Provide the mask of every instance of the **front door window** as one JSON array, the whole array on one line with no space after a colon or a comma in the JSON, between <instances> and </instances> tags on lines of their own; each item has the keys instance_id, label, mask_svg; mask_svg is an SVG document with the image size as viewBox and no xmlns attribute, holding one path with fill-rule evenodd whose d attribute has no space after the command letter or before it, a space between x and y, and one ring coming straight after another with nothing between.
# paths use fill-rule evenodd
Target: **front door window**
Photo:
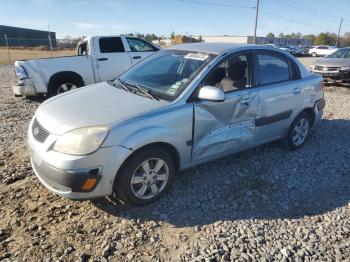
<instances>
[{"instance_id":1,"label":"front door window","mask_svg":"<svg viewBox=\"0 0 350 262\"><path fill-rule=\"evenodd\" d=\"M253 145L255 133L255 118L258 106L258 94L252 87L252 59L251 55L248 51L247 53L233 54L219 62L202 82L201 86L209 85L222 89L225 93L225 101L221 102L198 101L194 103L195 120L193 149L192 156L192 161L209 158L222 154L230 153L242 150Z\"/></svg>"},{"instance_id":2,"label":"front door window","mask_svg":"<svg viewBox=\"0 0 350 262\"><path fill-rule=\"evenodd\" d=\"M209 85L218 87L222 89L226 93L239 90L245 89L251 87L251 68L252 64L249 54L239 54L230 56L222 61L215 69L210 72L208 76L204 81L204 85Z\"/></svg>"}]
</instances>

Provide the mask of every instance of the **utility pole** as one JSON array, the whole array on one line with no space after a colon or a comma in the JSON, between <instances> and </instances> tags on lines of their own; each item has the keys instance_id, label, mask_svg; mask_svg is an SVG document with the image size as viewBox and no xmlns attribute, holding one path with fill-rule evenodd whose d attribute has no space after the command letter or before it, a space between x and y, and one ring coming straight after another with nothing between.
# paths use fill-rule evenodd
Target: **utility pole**
<instances>
[{"instance_id":1,"label":"utility pole","mask_svg":"<svg viewBox=\"0 0 350 262\"><path fill-rule=\"evenodd\" d=\"M343 20L343 18L341 18L338 32L337 37L336 43L336 47L338 47L339 41L339 37L340 33Z\"/></svg>"},{"instance_id":2,"label":"utility pole","mask_svg":"<svg viewBox=\"0 0 350 262\"><path fill-rule=\"evenodd\" d=\"M256 11L255 22L254 33L253 44L256 44L256 40L257 24L258 20L259 6L259 0L257 0L256 5Z\"/></svg>"},{"instance_id":3,"label":"utility pole","mask_svg":"<svg viewBox=\"0 0 350 262\"><path fill-rule=\"evenodd\" d=\"M50 25L48 22L48 29L49 33L48 37L49 41L49 49L50 47L51 56L52 58L52 41L51 36Z\"/></svg>"},{"instance_id":4,"label":"utility pole","mask_svg":"<svg viewBox=\"0 0 350 262\"><path fill-rule=\"evenodd\" d=\"M11 59L9 46L8 41L7 34L4 34L6 44L8 53L8 56L9 64L11 64Z\"/></svg>"}]
</instances>

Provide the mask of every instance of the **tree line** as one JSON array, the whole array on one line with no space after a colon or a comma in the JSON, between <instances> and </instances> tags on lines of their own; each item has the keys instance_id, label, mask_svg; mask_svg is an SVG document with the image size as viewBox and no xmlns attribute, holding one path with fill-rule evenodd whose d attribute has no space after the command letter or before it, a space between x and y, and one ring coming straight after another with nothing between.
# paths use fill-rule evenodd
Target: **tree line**
<instances>
[{"instance_id":1,"label":"tree line","mask_svg":"<svg viewBox=\"0 0 350 262\"><path fill-rule=\"evenodd\" d=\"M285 34L281 33L276 36L272 33L269 33L265 36L271 38L277 38L275 37L289 39L293 38L302 39L306 39L311 41L313 45L328 45L332 46L336 45L337 37L338 36L334 33L326 32L322 32L317 35L313 34L309 34L303 35L301 33L297 33ZM350 46L350 32L346 32L344 35L339 37L339 45L343 47L348 46Z\"/></svg>"},{"instance_id":2,"label":"tree line","mask_svg":"<svg viewBox=\"0 0 350 262\"><path fill-rule=\"evenodd\" d=\"M298 33L285 34L281 33L276 36L276 35L272 33L268 33L265 37L274 38L282 38L289 39L294 38L311 40L312 45L336 45L337 36L335 33L325 32L319 33L318 35L312 34L308 34L304 35L298 32ZM75 48L78 42L84 38L84 36L80 37L73 37L67 36L62 39L57 39L57 44L59 48ZM130 36L135 36L150 42L154 40L163 39L167 37L163 36L158 36L153 33L149 34L135 33L126 34ZM343 47L350 46L350 32L347 32L339 38L339 45ZM175 37L175 32L173 31L170 36L173 40ZM201 41L201 35L199 40Z\"/></svg>"}]
</instances>

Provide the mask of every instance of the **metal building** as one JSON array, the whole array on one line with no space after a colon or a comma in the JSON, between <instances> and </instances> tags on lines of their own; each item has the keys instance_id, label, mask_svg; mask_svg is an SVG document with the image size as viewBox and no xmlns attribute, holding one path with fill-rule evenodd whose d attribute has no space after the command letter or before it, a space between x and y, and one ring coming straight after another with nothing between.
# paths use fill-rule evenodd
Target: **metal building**
<instances>
[{"instance_id":1,"label":"metal building","mask_svg":"<svg viewBox=\"0 0 350 262\"><path fill-rule=\"evenodd\" d=\"M269 44L273 44L271 43L277 44L290 45L294 45L298 46L300 45L307 46L311 46L312 44L311 40L303 39L298 39L294 38L292 39L282 38L274 37L276 38L260 37L256 37L256 43L260 45ZM205 42L226 42L231 43L248 44L252 44L253 42L254 37L252 36L230 36L227 35L223 36L201 36L202 40ZM199 35L198 37L195 38L199 38Z\"/></svg>"},{"instance_id":2,"label":"metal building","mask_svg":"<svg viewBox=\"0 0 350 262\"><path fill-rule=\"evenodd\" d=\"M27 47L44 46L50 46L49 36L51 36L52 47L57 47L56 37L56 33L47 31L30 29L1 25L0 26L0 46L6 46L6 40L5 36L7 36L8 44L10 46L23 46Z\"/></svg>"}]
</instances>

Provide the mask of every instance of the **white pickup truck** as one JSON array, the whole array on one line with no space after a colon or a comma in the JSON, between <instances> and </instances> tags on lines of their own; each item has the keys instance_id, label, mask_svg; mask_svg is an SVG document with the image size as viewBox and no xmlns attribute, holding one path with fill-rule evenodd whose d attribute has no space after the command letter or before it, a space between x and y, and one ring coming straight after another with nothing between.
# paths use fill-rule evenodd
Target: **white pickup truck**
<instances>
[{"instance_id":1,"label":"white pickup truck","mask_svg":"<svg viewBox=\"0 0 350 262\"><path fill-rule=\"evenodd\" d=\"M51 58L35 59L16 61L15 66L16 77L19 79L18 84L12 87L15 96L31 96L41 94L45 94L50 97L82 86L104 81L111 80L128 68L144 59L160 49L158 47L137 37L121 36L94 36L85 39L78 44L77 49L77 55Z\"/></svg>"}]
</instances>

